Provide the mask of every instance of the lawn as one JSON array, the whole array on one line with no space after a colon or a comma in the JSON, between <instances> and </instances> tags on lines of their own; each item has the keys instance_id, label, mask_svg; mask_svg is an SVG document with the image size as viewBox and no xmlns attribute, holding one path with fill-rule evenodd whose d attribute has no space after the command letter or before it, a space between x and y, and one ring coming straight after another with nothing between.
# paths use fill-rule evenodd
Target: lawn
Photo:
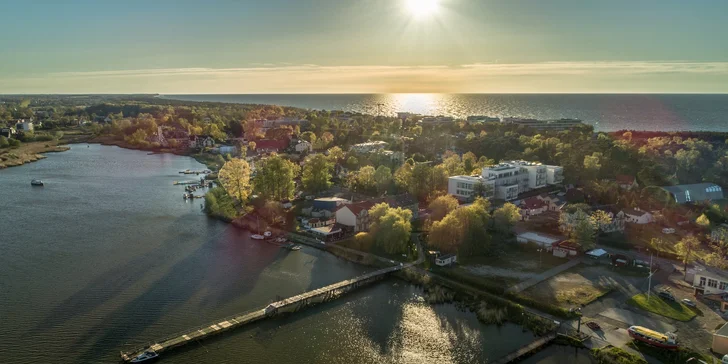
<instances>
[{"instance_id":1,"label":"lawn","mask_svg":"<svg viewBox=\"0 0 728 364\"><path fill-rule=\"evenodd\" d=\"M601 349L593 349L591 354L596 358L598 363L611 364L647 364L647 361L642 358L635 355L620 348L609 346Z\"/></svg>"},{"instance_id":2,"label":"lawn","mask_svg":"<svg viewBox=\"0 0 728 364\"><path fill-rule=\"evenodd\" d=\"M672 364L685 363L692 358L698 358L708 363L712 362L711 357L705 356L688 348L681 347L677 350L673 351L663 349L648 345L642 342L636 341L631 341L627 346L643 354L657 359L666 364Z\"/></svg>"},{"instance_id":3,"label":"lawn","mask_svg":"<svg viewBox=\"0 0 728 364\"><path fill-rule=\"evenodd\" d=\"M612 291L614 287L607 284L594 283L585 273L585 268L578 267L574 267L546 280L526 289L521 294L533 300L561 307L585 306Z\"/></svg>"},{"instance_id":4,"label":"lawn","mask_svg":"<svg viewBox=\"0 0 728 364\"><path fill-rule=\"evenodd\" d=\"M627 300L627 304L631 305L638 308L681 321L688 321L697 316L695 312L686 306L678 302L673 302L662 299L657 294L653 294L650 299L644 294L638 294Z\"/></svg>"},{"instance_id":5,"label":"lawn","mask_svg":"<svg viewBox=\"0 0 728 364\"><path fill-rule=\"evenodd\" d=\"M583 285L585 286L576 287L569 289L561 290L556 292L555 297L556 301L560 303L564 303L576 305L586 305L605 295L613 290L613 287L607 287L588 285Z\"/></svg>"}]
</instances>

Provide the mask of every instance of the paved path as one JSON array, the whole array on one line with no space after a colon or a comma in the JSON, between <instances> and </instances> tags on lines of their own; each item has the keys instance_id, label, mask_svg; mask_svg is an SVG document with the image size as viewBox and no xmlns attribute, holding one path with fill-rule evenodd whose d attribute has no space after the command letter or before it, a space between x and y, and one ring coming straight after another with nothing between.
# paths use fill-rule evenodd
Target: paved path
<instances>
[{"instance_id":1,"label":"paved path","mask_svg":"<svg viewBox=\"0 0 728 364\"><path fill-rule=\"evenodd\" d=\"M513 293L518 293L545 280L546 280L560 273L581 263L582 258L577 258L560 265L552 268L529 279L525 281L515 285L507 290L508 292Z\"/></svg>"}]
</instances>

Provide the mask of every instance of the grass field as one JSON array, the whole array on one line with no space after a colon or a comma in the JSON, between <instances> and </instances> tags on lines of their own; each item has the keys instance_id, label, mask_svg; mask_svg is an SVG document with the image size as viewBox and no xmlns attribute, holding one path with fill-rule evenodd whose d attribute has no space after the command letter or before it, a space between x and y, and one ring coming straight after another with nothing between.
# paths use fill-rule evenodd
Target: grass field
<instances>
[{"instance_id":1,"label":"grass field","mask_svg":"<svg viewBox=\"0 0 728 364\"><path fill-rule=\"evenodd\" d=\"M560 303L564 303L576 305L586 305L594 301L600 297L612 291L614 287L606 287L590 285L583 285L585 286L575 287L568 289L561 290L556 292L555 297L556 301Z\"/></svg>"},{"instance_id":2,"label":"grass field","mask_svg":"<svg viewBox=\"0 0 728 364\"><path fill-rule=\"evenodd\" d=\"M631 305L638 308L681 321L688 321L695 317L696 313L686 306L678 302L673 302L665 300L655 294L654 293L648 301L647 295L643 294L638 294L627 300L627 304Z\"/></svg>"}]
</instances>

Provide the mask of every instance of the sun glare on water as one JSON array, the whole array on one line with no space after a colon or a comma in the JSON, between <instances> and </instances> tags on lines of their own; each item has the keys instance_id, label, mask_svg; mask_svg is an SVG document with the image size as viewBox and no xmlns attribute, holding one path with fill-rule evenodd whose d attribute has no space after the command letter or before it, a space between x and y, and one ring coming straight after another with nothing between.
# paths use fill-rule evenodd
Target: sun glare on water
<instances>
[{"instance_id":1,"label":"sun glare on water","mask_svg":"<svg viewBox=\"0 0 728 364\"><path fill-rule=\"evenodd\" d=\"M430 16L437 12L438 8L438 0L405 0L407 9L414 17L419 18Z\"/></svg>"}]
</instances>

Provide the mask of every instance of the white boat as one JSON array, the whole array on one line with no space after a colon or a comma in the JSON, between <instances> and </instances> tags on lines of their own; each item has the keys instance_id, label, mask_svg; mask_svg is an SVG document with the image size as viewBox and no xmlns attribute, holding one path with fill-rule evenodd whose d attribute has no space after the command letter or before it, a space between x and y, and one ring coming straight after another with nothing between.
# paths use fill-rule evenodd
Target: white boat
<instances>
[{"instance_id":1,"label":"white boat","mask_svg":"<svg viewBox=\"0 0 728 364\"><path fill-rule=\"evenodd\" d=\"M155 351L151 350L147 350L141 354L131 360L130 363L139 363L149 361L156 359L159 355Z\"/></svg>"},{"instance_id":2,"label":"white boat","mask_svg":"<svg viewBox=\"0 0 728 364\"><path fill-rule=\"evenodd\" d=\"M255 240L263 240L266 238L262 235L258 234L255 234L251 235L251 238Z\"/></svg>"},{"instance_id":3,"label":"white boat","mask_svg":"<svg viewBox=\"0 0 728 364\"><path fill-rule=\"evenodd\" d=\"M265 238L270 238L272 235L273 234L269 231L265 231L263 235L264 235Z\"/></svg>"},{"instance_id":4,"label":"white boat","mask_svg":"<svg viewBox=\"0 0 728 364\"><path fill-rule=\"evenodd\" d=\"M301 246L300 245L296 245L292 247L291 246L290 250L295 251L297 251L301 249Z\"/></svg>"},{"instance_id":5,"label":"white boat","mask_svg":"<svg viewBox=\"0 0 728 364\"><path fill-rule=\"evenodd\" d=\"M31 181L31 185L34 186L44 186L44 184L42 180L35 180L35 179Z\"/></svg>"}]
</instances>

